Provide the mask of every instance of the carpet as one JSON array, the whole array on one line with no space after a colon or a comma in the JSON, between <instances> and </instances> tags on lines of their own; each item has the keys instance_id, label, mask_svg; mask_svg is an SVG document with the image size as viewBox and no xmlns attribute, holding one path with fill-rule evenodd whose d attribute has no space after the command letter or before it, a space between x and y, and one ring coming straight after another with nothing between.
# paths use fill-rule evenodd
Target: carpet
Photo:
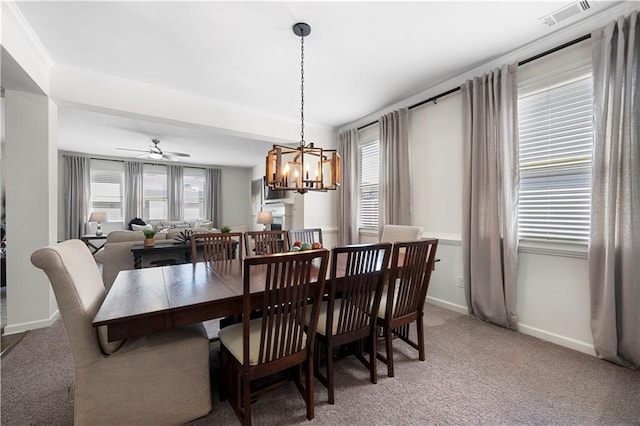
<instances>
[{"instance_id":1,"label":"carpet","mask_svg":"<svg viewBox=\"0 0 640 426\"><path fill-rule=\"evenodd\" d=\"M317 424L322 425L453 425L640 425L640 373L587 355L431 305L427 305L425 330L427 359L423 363L417 359L417 352L401 341L394 341L395 378L386 377L386 366L380 362L378 384L369 383L368 371L352 356L336 361L336 404L329 406L325 387L315 380L315 419L309 422L305 419L305 406L294 385L289 384L261 395L253 406L253 424L260 425ZM67 395L67 387L74 375L73 362L62 322L57 320L50 328L31 331L2 361L1 425L23 425L30 424L69 425L73 423L73 406ZM189 423L193 425L216 425L239 424L228 402L218 402L218 342L212 342L211 366L214 396L213 411L207 416ZM215 332L215 324L207 330Z\"/></svg>"}]
</instances>

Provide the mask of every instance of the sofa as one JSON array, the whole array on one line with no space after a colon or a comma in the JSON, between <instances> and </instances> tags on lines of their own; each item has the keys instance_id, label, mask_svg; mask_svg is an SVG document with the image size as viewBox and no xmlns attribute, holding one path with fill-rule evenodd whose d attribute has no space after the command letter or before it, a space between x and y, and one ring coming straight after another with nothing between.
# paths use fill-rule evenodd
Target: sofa
<instances>
[{"instance_id":1,"label":"sofa","mask_svg":"<svg viewBox=\"0 0 640 426\"><path fill-rule=\"evenodd\" d=\"M134 270L134 259L131 251L131 247L136 244L142 244L144 240L144 236L143 231L115 230L108 233L105 244L94 256L96 262L102 265L102 274L105 287L108 292L119 272L123 270ZM216 229L204 228L170 228L159 232L155 234L154 239L158 241L174 240L174 242L178 242L177 238L182 231L191 230L197 233L206 232L220 232ZM145 256L142 267L148 267L153 266L152 262L166 258L166 254ZM231 227L231 232L245 232L250 229L246 226Z\"/></svg>"}]
</instances>

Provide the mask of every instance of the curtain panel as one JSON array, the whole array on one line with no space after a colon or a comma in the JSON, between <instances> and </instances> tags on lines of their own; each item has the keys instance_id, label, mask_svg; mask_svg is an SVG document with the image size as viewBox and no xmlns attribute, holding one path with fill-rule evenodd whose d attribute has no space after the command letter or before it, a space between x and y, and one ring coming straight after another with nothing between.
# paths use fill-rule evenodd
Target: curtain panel
<instances>
[{"instance_id":1,"label":"curtain panel","mask_svg":"<svg viewBox=\"0 0 640 426\"><path fill-rule=\"evenodd\" d=\"M139 161L124 161L125 171L125 186L124 223L127 224L132 219L137 217L142 219L144 206L143 193L143 162Z\"/></svg>"},{"instance_id":2,"label":"curtain panel","mask_svg":"<svg viewBox=\"0 0 640 426\"><path fill-rule=\"evenodd\" d=\"M596 354L600 357L627 366L640 367L640 123L640 25L637 11L626 17L621 17L607 26L592 33L592 50L595 107L594 112L595 130L592 175L592 203L589 253L589 265L591 308L591 326Z\"/></svg>"},{"instance_id":3,"label":"curtain panel","mask_svg":"<svg viewBox=\"0 0 640 426\"><path fill-rule=\"evenodd\" d=\"M467 304L470 315L512 329L517 328L516 295L518 228L517 224L519 177L517 103L517 65L510 65L468 81L461 87L463 98L464 163L463 198L463 266Z\"/></svg>"},{"instance_id":4,"label":"curtain panel","mask_svg":"<svg viewBox=\"0 0 640 426\"><path fill-rule=\"evenodd\" d=\"M411 207L410 167L408 141L408 109L404 108L385 115L379 119L379 149L380 162L379 185L379 236L381 236L383 227L387 224L406 225L412 225Z\"/></svg>"},{"instance_id":5,"label":"curtain panel","mask_svg":"<svg viewBox=\"0 0 640 426\"><path fill-rule=\"evenodd\" d=\"M222 211L221 200L221 170L217 168L207 168L205 171L205 216L213 222L213 226L219 229L221 226Z\"/></svg>"},{"instance_id":6,"label":"curtain panel","mask_svg":"<svg viewBox=\"0 0 640 426\"><path fill-rule=\"evenodd\" d=\"M341 172L342 180L340 189L338 192L338 216L337 220L338 228L338 243L341 245L347 245L359 243L358 226L358 210L359 198L357 156L358 156L357 137L357 131L354 129L339 133L337 146L338 154L340 155L342 168Z\"/></svg>"},{"instance_id":7,"label":"curtain panel","mask_svg":"<svg viewBox=\"0 0 640 426\"><path fill-rule=\"evenodd\" d=\"M176 165L167 165L167 184L168 212L169 220L183 220L184 191L184 185L183 180L184 167Z\"/></svg>"},{"instance_id":8,"label":"curtain panel","mask_svg":"<svg viewBox=\"0 0 640 426\"><path fill-rule=\"evenodd\" d=\"M88 215L90 207L90 159L87 157L64 155L64 182L66 190L65 195L65 214L66 220L65 239L77 239L86 233L85 226L88 219Z\"/></svg>"}]
</instances>

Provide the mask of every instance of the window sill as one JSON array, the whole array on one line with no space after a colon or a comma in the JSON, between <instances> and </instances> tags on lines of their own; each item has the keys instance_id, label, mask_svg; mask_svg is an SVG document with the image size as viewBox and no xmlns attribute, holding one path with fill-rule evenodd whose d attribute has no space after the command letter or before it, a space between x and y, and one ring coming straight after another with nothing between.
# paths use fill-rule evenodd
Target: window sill
<instances>
[{"instance_id":1,"label":"window sill","mask_svg":"<svg viewBox=\"0 0 640 426\"><path fill-rule=\"evenodd\" d=\"M585 243L573 243L569 242L549 241L525 240L520 240L518 253L526 253L556 256L587 259L588 255L588 245Z\"/></svg>"}]
</instances>

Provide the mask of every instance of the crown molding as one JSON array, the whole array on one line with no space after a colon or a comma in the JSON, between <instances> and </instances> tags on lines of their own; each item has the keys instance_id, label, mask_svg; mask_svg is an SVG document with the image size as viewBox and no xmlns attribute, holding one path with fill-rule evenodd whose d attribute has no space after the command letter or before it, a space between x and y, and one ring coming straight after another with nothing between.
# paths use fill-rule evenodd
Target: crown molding
<instances>
[{"instance_id":1,"label":"crown molding","mask_svg":"<svg viewBox=\"0 0 640 426\"><path fill-rule=\"evenodd\" d=\"M49 72L55 63L19 9L13 0L2 0L2 15L8 17L12 22L23 39L33 51L38 59Z\"/></svg>"}]
</instances>

